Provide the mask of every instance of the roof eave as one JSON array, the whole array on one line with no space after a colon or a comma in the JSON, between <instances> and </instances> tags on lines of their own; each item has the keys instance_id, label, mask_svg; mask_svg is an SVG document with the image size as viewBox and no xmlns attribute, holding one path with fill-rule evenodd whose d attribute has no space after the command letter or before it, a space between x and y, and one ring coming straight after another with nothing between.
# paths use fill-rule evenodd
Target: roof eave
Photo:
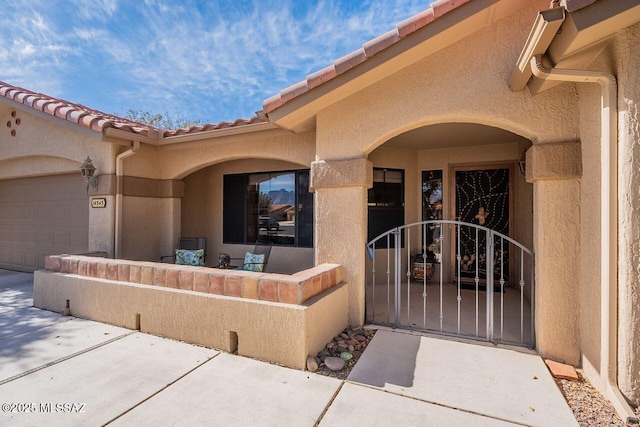
<instances>
[{"instance_id":1,"label":"roof eave","mask_svg":"<svg viewBox=\"0 0 640 427\"><path fill-rule=\"evenodd\" d=\"M165 137L155 143L156 145L163 146L202 140L207 139L219 138L229 136L246 134L276 129L279 127L274 124L269 122L261 122L218 129Z\"/></svg>"},{"instance_id":2,"label":"roof eave","mask_svg":"<svg viewBox=\"0 0 640 427\"><path fill-rule=\"evenodd\" d=\"M595 59L615 36L620 30L640 22L640 4L635 0L616 0L616 2L604 1L589 1L574 3L572 11L566 12L560 26L554 30L555 25L548 27L548 33L542 38L530 37L525 44L515 69L512 74L509 85L513 91L522 90L526 86L533 95L549 89L561 83L556 81L542 80L533 77L527 63L536 54L543 55L545 62L552 67L564 69L584 69ZM536 33L539 29L540 22L537 18L530 34Z\"/></svg>"},{"instance_id":3,"label":"roof eave","mask_svg":"<svg viewBox=\"0 0 640 427\"><path fill-rule=\"evenodd\" d=\"M368 58L366 50L370 42L366 43L364 47L334 62L333 66L338 74L314 86L314 81L322 72L315 73L307 78L307 88L303 86L304 81L284 90L279 94L265 101L264 107L271 122L285 128L296 132L312 130L315 124L315 116L321 110L379 81L435 52L448 46L501 19L516 10L527 6L521 0L473 0L460 5L437 16L437 19L428 20L426 16L417 16L423 20L421 27L413 32L410 28L405 33L401 24L396 28L398 39L394 41L392 32L386 33L376 39L383 48ZM351 66L343 73L338 67L346 63ZM440 2L442 7L451 5Z\"/></svg>"}]
</instances>

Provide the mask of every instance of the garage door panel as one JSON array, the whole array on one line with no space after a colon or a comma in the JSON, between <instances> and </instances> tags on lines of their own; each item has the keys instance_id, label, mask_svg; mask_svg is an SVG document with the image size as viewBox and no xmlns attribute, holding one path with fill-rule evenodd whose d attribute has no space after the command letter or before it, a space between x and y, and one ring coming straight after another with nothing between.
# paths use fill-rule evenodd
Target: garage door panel
<instances>
[{"instance_id":1,"label":"garage door panel","mask_svg":"<svg viewBox=\"0 0 640 427\"><path fill-rule=\"evenodd\" d=\"M13 252L11 254L11 260L12 264L18 265L22 265L24 264L23 259L24 258L22 254L21 253Z\"/></svg>"},{"instance_id":2,"label":"garage door panel","mask_svg":"<svg viewBox=\"0 0 640 427\"><path fill-rule=\"evenodd\" d=\"M70 232L68 237L69 241L69 246L71 247L75 247L82 246L87 244L86 233L85 233L78 231L74 231Z\"/></svg>"},{"instance_id":3,"label":"garage door panel","mask_svg":"<svg viewBox=\"0 0 640 427\"><path fill-rule=\"evenodd\" d=\"M88 223L88 206L87 208L80 210L68 210L68 220L70 225L77 224L84 224Z\"/></svg>"},{"instance_id":4,"label":"garage door panel","mask_svg":"<svg viewBox=\"0 0 640 427\"><path fill-rule=\"evenodd\" d=\"M25 221L27 221L34 222L38 217L38 211L36 206L32 205L28 205L24 207L24 217Z\"/></svg>"},{"instance_id":5,"label":"garage door panel","mask_svg":"<svg viewBox=\"0 0 640 427\"><path fill-rule=\"evenodd\" d=\"M28 271L43 268L45 256L53 254L82 252L87 250L88 242L89 203L84 180L79 174L75 174L0 181L0 268Z\"/></svg>"},{"instance_id":6,"label":"garage door panel","mask_svg":"<svg viewBox=\"0 0 640 427\"><path fill-rule=\"evenodd\" d=\"M54 206L52 210L52 218L55 224L66 224L68 221L68 210L66 207L62 206Z\"/></svg>"},{"instance_id":7,"label":"garage door panel","mask_svg":"<svg viewBox=\"0 0 640 427\"><path fill-rule=\"evenodd\" d=\"M11 237L10 242L13 244L22 244L23 242L23 235L22 230L11 230Z\"/></svg>"},{"instance_id":8,"label":"garage door panel","mask_svg":"<svg viewBox=\"0 0 640 427\"><path fill-rule=\"evenodd\" d=\"M24 266L28 268L33 268L34 270L38 268L38 261L37 263L38 258L37 254L25 254L23 262Z\"/></svg>"},{"instance_id":9,"label":"garage door panel","mask_svg":"<svg viewBox=\"0 0 640 427\"><path fill-rule=\"evenodd\" d=\"M46 230L38 230L37 233L37 237L38 247L45 248L46 248L53 245L52 233Z\"/></svg>"},{"instance_id":10,"label":"garage door panel","mask_svg":"<svg viewBox=\"0 0 640 427\"><path fill-rule=\"evenodd\" d=\"M36 247L37 245L37 232L34 230L26 230L24 234L24 242L27 247Z\"/></svg>"},{"instance_id":11,"label":"garage door panel","mask_svg":"<svg viewBox=\"0 0 640 427\"><path fill-rule=\"evenodd\" d=\"M65 248L69 246L69 242L68 235L66 232L54 232L53 235L53 245L59 248Z\"/></svg>"},{"instance_id":12,"label":"garage door panel","mask_svg":"<svg viewBox=\"0 0 640 427\"><path fill-rule=\"evenodd\" d=\"M23 210L21 206L16 206L18 207L13 207L11 210L10 217L12 220L21 221L23 218Z\"/></svg>"},{"instance_id":13,"label":"garage door panel","mask_svg":"<svg viewBox=\"0 0 640 427\"><path fill-rule=\"evenodd\" d=\"M39 206L38 209L38 224L45 224L50 223L52 216L52 207L47 205L48 206Z\"/></svg>"}]
</instances>

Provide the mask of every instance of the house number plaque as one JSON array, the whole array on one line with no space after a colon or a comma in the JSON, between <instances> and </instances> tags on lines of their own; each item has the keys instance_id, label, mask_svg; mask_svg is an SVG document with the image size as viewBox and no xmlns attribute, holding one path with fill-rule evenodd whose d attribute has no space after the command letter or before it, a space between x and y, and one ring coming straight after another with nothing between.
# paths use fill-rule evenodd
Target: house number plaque
<instances>
[{"instance_id":1,"label":"house number plaque","mask_svg":"<svg viewBox=\"0 0 640 427\"><path fill-rule=\"evenodd\" d=\"M106 198L92 198L91 201L91 207L94 208L105 208L106 206Z\"/></svg>"}]
</instances>

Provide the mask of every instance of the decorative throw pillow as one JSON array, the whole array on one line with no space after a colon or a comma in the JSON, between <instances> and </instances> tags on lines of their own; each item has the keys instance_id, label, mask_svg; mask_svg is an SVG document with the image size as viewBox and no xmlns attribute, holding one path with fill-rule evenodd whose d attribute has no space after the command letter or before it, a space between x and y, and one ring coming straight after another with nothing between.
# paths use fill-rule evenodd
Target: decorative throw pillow
<instances>
[{"instance_id":1,"label":"decorative throw pillow","mask_svg":"<svg viewBox=\"0 0 640 427\"><path fill-rule=\"evenodd\" d=\"M265 254L254 254L247 252L245 256L244 261L243 270L250 271L258 272L262 272L264 268L264 262Z\"/></svg>"},{"instance_id":2,"label":"decorative throw pillow","mask_svg":"<svg viewBox=\"0 0 640 427\"><path fill-rule=\"evenodd\" d=\"M180 249L176 249L176 264L181 265L204 266L204 249L192 250Z\"/></svg>"}]
</instances>

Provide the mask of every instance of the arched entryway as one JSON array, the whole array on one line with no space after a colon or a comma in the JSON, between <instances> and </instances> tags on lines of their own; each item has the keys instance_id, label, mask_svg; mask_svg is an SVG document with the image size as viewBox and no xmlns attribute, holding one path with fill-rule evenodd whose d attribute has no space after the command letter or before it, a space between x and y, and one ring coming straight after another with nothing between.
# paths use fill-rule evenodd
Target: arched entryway
<instances>
[{"instance_id":1,"label":"arched entryway","mask_svg":"<svg viewBox=\"0 0 640 427\"><path fill-rule=\"evenodd\" d=\"M398 326L471 336L486 339L533 345L534 339L532 331L533 264L528 260L521 262L518 249L506 240L489 255L482 236L477 239L476 228L491 230L528 248L533 247L533 187L525 181L523 153L532 145L529 140L503 129L472 123L445 123L421 127L396 136L371 152L368 159L373 163L373 185L368 194L368 241L395 227L403 227L397 243L393 242L394 235L373 245L367 264L366 321L397 325L396 314L402 320ZM396 275L404 285L402 294L387 299L388 288L373 290L374 283L386 285L397 281ZM489 264L494 272L500 271L495 278L497 297L488 298L486 287ZM490 307L495 308L495 334L482 326L478 334L478 323L488 323L486 314ZM426 310L436 317L435 328L427 325ZM436 296L435 306L428 307L426 297L430 294ZM471 312L459 312L471 299ZM498 258L498 264L487 263L487 256ZM414 234L406 224L418 223ZM450 305L442 296L450 293L452 297ZM512 313L511 320L504 321L504 312ZM521 288L522 276L527 276L526 287ZM460 325L460 318L471 325ZM422 221L432 221L427 228ZM423 274L434 274L425 280ZM394 304L400 298L404 298L401 304ZM463 222L471 225L459 227Z\"/></svg>"},{"instance_id":2,"label":"arched entryway","mask_svg":"<svg viewBox=\"0 0 640 427\"><path fill-rule=\"evenodd\" d=\"M248 158L225 161L202 168L184 177L184 195L181 201L180 232L182 236L207 237L208 265L216 265L220 253L230 254L231 258L242 258L259 243L273 245L269 259L268 272L290 274L314 266L313 230L313 197L309 190L309 169L288 161Z\"/></svg>"}]
</instances>

